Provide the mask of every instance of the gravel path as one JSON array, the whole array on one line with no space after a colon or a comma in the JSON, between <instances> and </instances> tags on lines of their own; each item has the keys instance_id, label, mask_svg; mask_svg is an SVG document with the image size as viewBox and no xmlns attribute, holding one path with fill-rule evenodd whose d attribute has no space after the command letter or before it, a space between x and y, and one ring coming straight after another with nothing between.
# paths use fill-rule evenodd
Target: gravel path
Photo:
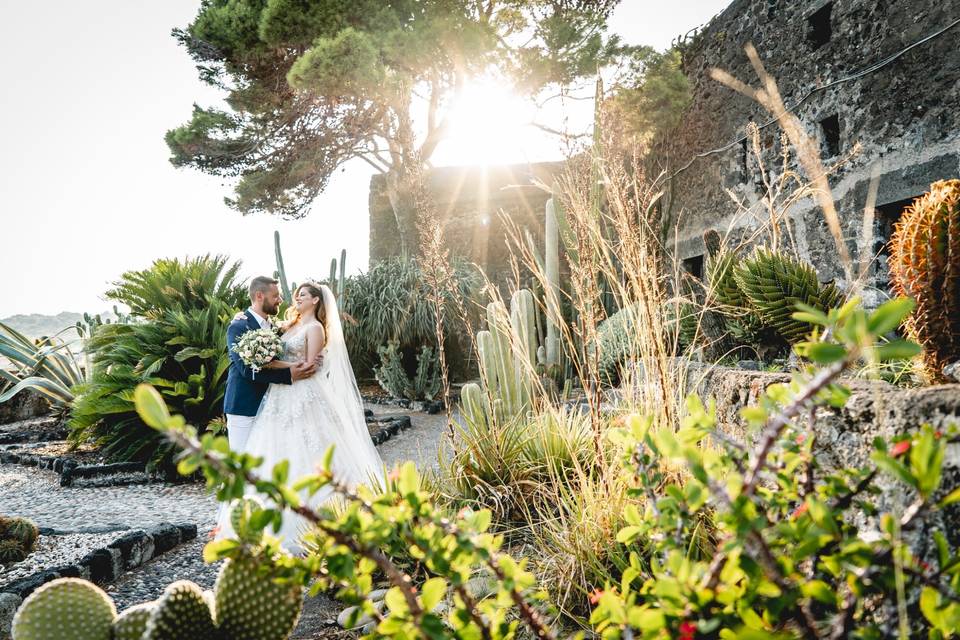
<instances>
[{"instance_id":1,"label":"gravel path","mask_svg":"<svg viewBox=\"0 0 960 640\"><path fill-rule=\"evenodd\" d=\"M0 514L11 514L32 518L39 526L64 531L99 531L146 527L163 522L193 522L199 527L196 540L185 543L121 577L104 589L115 599L118 609L158 597L166 585L178 579L190 579L206 590L212 588L219 566L203 564L202 551L215 523L217 503L199 484L156 484L109 487L60 487L54 472L16 465L0 465ZM437 442L445 442L446 416L414 413L399 407L368 405L377 416L410 415L413 427L398 434L378 448L387 467L412 459L423 469L437 466ZM340 608L335 603L322 595L307 602L303 616L294 637L303 639L341 636L342 632L326 626Z\"/></svg>"}]
</instances>

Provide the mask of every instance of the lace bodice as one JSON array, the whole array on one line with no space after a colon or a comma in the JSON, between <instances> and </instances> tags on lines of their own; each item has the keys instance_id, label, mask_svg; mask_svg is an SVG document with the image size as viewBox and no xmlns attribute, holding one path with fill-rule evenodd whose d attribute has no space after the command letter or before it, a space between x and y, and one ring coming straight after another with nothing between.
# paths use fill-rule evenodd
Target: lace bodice
<instances>
[{"instance_id":1,"label":"lace bodice","mask_svg":"<svg viewBox=\"0 0 960 640\"><path fill-rule=\"evenodd\" d=\"M306 331L300 331L295 335L287 339L283 340L284 350L280 359L287 362L301 361L306 359Z\"/></svg>"}]
</instances>

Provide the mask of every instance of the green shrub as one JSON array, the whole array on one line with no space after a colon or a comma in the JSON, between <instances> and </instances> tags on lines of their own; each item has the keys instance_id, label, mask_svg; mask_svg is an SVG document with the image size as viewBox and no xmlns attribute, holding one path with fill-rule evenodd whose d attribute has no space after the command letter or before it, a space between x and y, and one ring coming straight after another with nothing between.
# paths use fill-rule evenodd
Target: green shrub
<instances>
[{"instance_id":1,"label":"green shrub","mask_svg":"<svg viewBox=\"0 0 960 640\"><path fill-rule=\"evenodd\" d=\"M351 277L346 285L349 291L341 309L345 317L344 328L352 363L359 378L371 373L378 362L378 349L392 341L397 343L399 352L410 362L424 345L436 345L436 338L433 307L429 297L429 289L416 262L408 259L392 258L374 264L367 273ZM469 351L469 335L453 300L448 298L444 318L448 358L450 362L466 362ZM465 264L459 262L455 267L455 283L461 299L469 309L479 287L479 279L474 270Z\"/></svg>"},{"instance_id":2,"label":"green shrub","mask_svg":"<svg viewBox=\"0 0 960 640\"><path fill-rule=\"evenodd\" d=\"M97 328L87 345L93 365L91 380L78 388L78 397L72 408L70 425L72 442L91 440L102 446L109 459L121 461L142 461L165 471L172 469L173 447L140 420L133 405L133 388L146 381L159 389L167 402L194 423L204 427L221 415L229 362L226 341L226 329L235 311L247 303L246 290L235 281L239 262L228 266L225 257L206 257L184 260L158 260L147 270L125 273L108 295L112 300L131 306L131 323L103 325Z\"/></svg>"},{"instance_id":3,"label":"green shrub","mask_svg":"<svg viewBox=\"0 0 960 640\"><path fill-rule=\"evenodd\" d=\"M948 443L960 442L956 428L941 432L925 426L887 441L877 440L870 464L833 471L823 470L815 453L815 426L799 418L816 415L817 406L842 406L850 393L838 384L839 375L863 360L886 361L915 355L919 348L907 342L876 342L908 313L913 304L901 299L885 304L869 316L850 303L828 314L806 306L794 319L821 326L835 341L814 340L797 346L798 353L817 364L796 375L791 383L771 386L756 405L744 410L743 416L757 434L753 447L734 442L729 436L718 437L715 411L692 396L688 403L688 414L680 430L636 415L610 437L626 451L624 463L635 478L635 494L646 499L642 509L628 509L617 540L625 545L644 544L649 563L636 555L617 583L611 581L593 595L598 604L591 621L604 638L714 637L725 638L812 638L951 637L960 627L960 557L946 535L930 521L960 500L960 487L942 485L944 457ZM716 528L709 553L690 553L706 518ZM879 498L899 495L908 505L890 510ZM663 470L671 467L687 470L682 479L672 478ZM899 484L898 492L890 491L890 479Z\"/></svg>"},{"instance_id":4,"label":"green shrub","mask_svg":"<svg viewBox=\"0 0 960 640\"><path fill-rule=\"evenodd\" d=\"M439 360L430 346L423 346L417 356L417 372L412 378L407 374L402 361L402 355L399 351L399 344L392 340L387 346L377 349L381 364L374 371L378 383L394 397L415 400L434 400L441 390L441 382Z\"/></svg>"}]
</instances>

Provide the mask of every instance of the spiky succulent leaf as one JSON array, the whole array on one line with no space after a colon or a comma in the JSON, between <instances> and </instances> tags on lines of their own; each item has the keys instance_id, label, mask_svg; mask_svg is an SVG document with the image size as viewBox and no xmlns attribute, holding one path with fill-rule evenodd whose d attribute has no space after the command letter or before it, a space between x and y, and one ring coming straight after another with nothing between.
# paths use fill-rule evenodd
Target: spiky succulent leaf
<instances>
[{"instance_id":1,"label":"spiky succulent leaf","mask_svg":"<svg viewBox=\"0 0 960 640\"><path fill-rule=\"evenodd\" d=\"M808 323L794 319L793 314L797 311L796 304L801 303L825 311L838 306L843 303L843 296L833 284L821 284L813 267L793 257L758 247L753 255L734 267L734 278L737 285L764 323L775 329L782 338L792 344L803 340L812 328Z\"/></svg>"},{"instance_id":2,"label":"spiky succulent leaf","mask_svg":"<svg viewBox=\"0 0 960 640\"><path fill-rule=\"evenodd\" d=\"M26 598L15 614L12 626L12 640L110 640L111 627L117 613L113 601L97 586L87 581L75 578L61 578L43 585Z\"/></svg>"},{"instance_id":3,"label":"spiky succulent leaf","mask_svg":"<svg viewBox=\"0 0 960 640\"><path fill-rule=\"evenodd\" d=\"M908 336L923 347L922 356L926 375L932 382L947 382L947 377L942 373L943 367L960 359L960 180L955 179L935 182L928 193L916 200L903 214L896 226L891 241L890 269L894 292L898 295L913 298L917 306L904 324Z\"/></svg>"},{"instance_id":4,"label":"spiky succulent leaf","mask_svg":"<svg viewBox=\"0 0 960 640\"><path fill-rule=\"evenodd\" d=\"M274 581L274 575L263 566L258 566L257 558L247 554L241 554L226 561L218 576L214 591L216 604L217 624L223 636L232 640L284 640L291 634L299 618L302 606L303 588L295 584L281 584Z\"/></svg>"},{"instance_id":5,"label":"spiky succulent leaf","mask_svg":"<svg viewBox=\"0 0 960 640\"><path fill-rule=\"evenodd\" d=\"M150 614L142 640L177 640L216 639L220 637L215 626L210 608L200 588L191 581L177 581L168 586Z\"/></svg>"}]
</instances>

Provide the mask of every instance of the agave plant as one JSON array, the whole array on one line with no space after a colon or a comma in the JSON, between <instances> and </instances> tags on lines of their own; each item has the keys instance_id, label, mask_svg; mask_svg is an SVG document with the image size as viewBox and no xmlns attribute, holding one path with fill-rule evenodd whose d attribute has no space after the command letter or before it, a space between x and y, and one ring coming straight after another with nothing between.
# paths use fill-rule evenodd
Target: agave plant
<instances>
[{"instance_id":1,"label":"agave plant","mask_svg":"<svg viewBox=\"0 0 960 640\"><path fill-rule=\"evenodd\" d=\"M70 327L53 336L35 342L6 324L0 323L0 355L8 359L12 365L13 372L0 368L0 379L7 387L0 395L0 403L6 402L24 390L29 389L39 393L56 407L67 407L74 400L73 387L83 382L84 373L68 343L61 339L62 333L75 329Z\"/></svg>"},{"instance_id":2,"label":"agave plant","mask_svg":"<svg viewBox=\"0 0 960 640\"><path fill-rule=\"evenodd\" d=\"M108 295L136 310L133 323L102 325L87 344L94 367L90 381L80 386L71 414L71 441L95 441L110 459L121 461L142 461L162 470L172 469L173 447L140 420L133 403L133 389L143 381L154 385L171 405L195 424L206 426L220 417L229 362L226 340L226 329L234 313L245 300L245 289L235 282L239 264L228 265L222 257L185 260L161 260L145 271L127 273Z\"/></svg>"}]
</instances>

